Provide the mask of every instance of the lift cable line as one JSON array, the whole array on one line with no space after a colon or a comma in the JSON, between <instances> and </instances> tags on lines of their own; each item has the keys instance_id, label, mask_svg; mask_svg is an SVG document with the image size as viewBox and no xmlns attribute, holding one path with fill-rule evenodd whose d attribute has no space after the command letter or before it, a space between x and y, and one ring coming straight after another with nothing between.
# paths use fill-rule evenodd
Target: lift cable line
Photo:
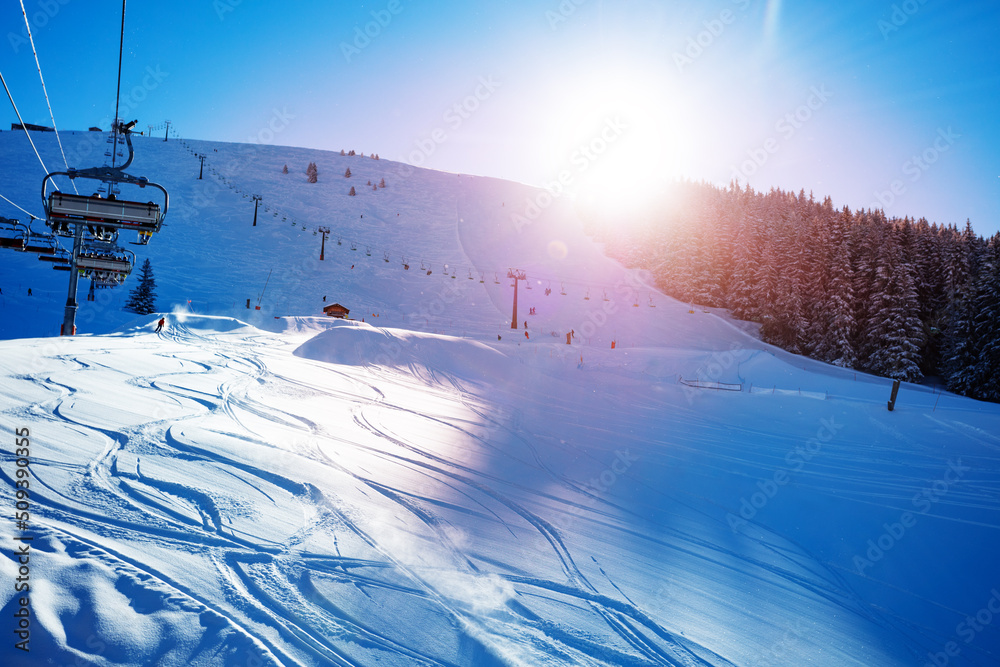
<instances>
[{"instance_id":1,"label":"lift cable line","mask_svg":"<svg viewBox=\"0 0 1000 667\"><path fill-rule=\"evenodd\" d=\"M0 199L2 199L13 206L29 216L33 219L37 219L38 217L28 211L15 203L0 193Z\"/></svg>"},{"instance_id":2,"label":"lift cable line","mask_svg":"<svg viewBox=\"0 0 1000 667\"><path fill-rule=\"evenodd\" d=\"M10 91L0 70L0 79L17 116L22 128L26 135L43 169L47 173L49 173L47 168L38 151L17 108Z\"/></svg>"},{"instance_id":3,"label":"lift cable line","mask_svg":"<svg viewBox=\"0 0 1000 667\"><path fill-rule=\"evenodd\" d=\"M23 0L19 0L25 22L28 38L32 49L40 79L43 92L47 105L50 117L62 158L67 169L69 169L68 162L54 118L54 116L44 80L36 48L34 44L29 22L26 13ZM76 193L78 194L75 183L71 183Z\"/></svg>"},{"instance_id":4,"label":"lift cable line","mask_svg":"<svg viewBox=\"0 0 1000 667\"><path fill-rule=\"evenodd\" d=\"M116 96L115 114L113 126L113 133L114 139L111 160L111 167L114 168L118 142L119 111L122 63L125 25L125 18L126 0L122 0L122 10L120 44ZM130 149L130 157L129 162L131 162L131 146Z\"/></svg>"}]
</instances>

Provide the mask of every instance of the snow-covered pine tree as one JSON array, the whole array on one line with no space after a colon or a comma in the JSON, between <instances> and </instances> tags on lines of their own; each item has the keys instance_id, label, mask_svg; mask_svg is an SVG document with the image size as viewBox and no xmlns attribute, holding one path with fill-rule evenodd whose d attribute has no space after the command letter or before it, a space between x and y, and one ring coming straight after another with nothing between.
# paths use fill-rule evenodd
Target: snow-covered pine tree
<instances>
[{"instance_id":1,"label":"snow-covered pine tree","mask_svg":"<svg viewBox=\"0 0 1000 667\"><path fill-rule=\"evenodd\" d=\"M314 162L310 162L307 168L306 173L308 178L307 179L309 183L317 183L318 179L318 170L317 166Z\"/></svg>"},{"instance_id":2,"label":"snow-covered pine tree","mask_svg":"<svg viewBox=\"0 0 1000 667\"><path fill-rule=\"evenodd\" d=\"M345 156L346 154L344 149L341 149L340 154L341 156Z\"/></svg>"},{"instance_id":3,"label":"snow-covered pine tree","mask_svg":"<svg viewBox=\"0 0 1000 667\"><path fill-rule=\"evenodd\" d=\"M1000 297L1000 234L996 234L989 242L984 252L978 257L979 269L973 287L963 300L962 306L957 311L958 315L957 322L951 327L953 345L948 363L948 374L947 381L949 389L978 399L1000 402Z\"/></svg>"},{"instance_id":4,"label":"snow-covered pine tree","mask_svg":"<svg viewBox=\"0 0 1000 667\"><path fill-rule=\"evenodd\" d=\"M923 329L918 318L919 308L912 268L904 256L900 241L900 231L885 223L886 229L882 243L878 250L875 279L871 294L872 306L865 336L866 347L868 352L865 364L869 371L886 377L907 381L918 381L923 375L920 369L920 352L923 341Z\"/></svg>"},{"instance_id":5,"label":"snow-covered pine tree","mask_svg":"<svg viewBox=\"0 0 1000 667\"><path fill-rule=\"evenodd\" d=\"M386 187L385 180L383 177L380 181L379 186L379 187L384 188Z\"/></svg>"},{"instance_id":6,"label":"snow-covered pine tree","mask_svg":"<svg viewBox=\"0 0 1000 667\"><path fill-rule=\"evenodd\" d=\"M344 175L345 178L350 178L352 175L350 168L348 167L345 172Z\"/></svg>"},{"instance_id":7,"label":"snow-covered pine tree","mask_svg":"<svg viewBox=\"0 0 1000 667\"><path fill-rule=\"evenodd\" d=\"M348 194L350 195L348 196L356 196L356 192L354 186L352 186Z\"/></svg>"},{"instance_id":8,"label":"snow-covered pine tree","mask_svg":"<svg viewBox=\"0 0 1000 667\"><path fill-rule=\"evenodd\" d=\"M156 296L155 291L155 282L150 260L147 257L142 265L139 280L139 284L131 290L128 301L122 309L142 315L150 314L156 312L156 307L155 302Z\"/></svg>"},{"instance_id":9,"label":"snow-covered pine tree","mask_svg":"<svg viewBox=\"0 0 1000 667\"><path fill-rule=\"evenodd\" d=\"M286 163L283 167L282 172L284 174L288 174L288 167Z\"/></svg>"}]
</instances>

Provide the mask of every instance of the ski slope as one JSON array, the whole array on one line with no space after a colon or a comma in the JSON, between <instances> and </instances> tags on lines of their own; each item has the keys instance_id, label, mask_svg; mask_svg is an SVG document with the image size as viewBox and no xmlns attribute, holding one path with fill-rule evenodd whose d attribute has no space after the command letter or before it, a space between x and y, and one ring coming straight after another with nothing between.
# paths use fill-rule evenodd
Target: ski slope
<instances>
[{"instance_id":1,"label":"ski slope","mask_svg":"<svg viewBox=\"0 0 1000 667\"><path fill-rule=\"evenodd\" d=\"M10 250L0 255L0 422L3 434L2 493L3 664L225 665L992 665L1000 662L1000 582L997 577L1000 407L904 384L894 412L886 411L890 382L803 359L762 343L726 317L662 297L644 279L611 261L583 233L571 202L557 199L526 223L515 218L539 192L517 184L301 149L137 138L133 172L161 183L172 193L166 227L137 257L152 260L167 328L153 334L158 315L138 318L119 309L135 280L80 304L78 337L58 339L67 275ZM0 193L35 211L42 173L23 135L0 132ZM14 648L20 572L15 537L30 536L30 654ZM15 524L16 429L30 430L31 519L25 530ZM102 163L104 144L81 132L63 139L83 167ZM509 266L526 270L532 290L519 285L519 330L511 330ZM353 322L320 317L323 297L351 308ZM50 169L59 162L54 137L33 134ZM307 184L303 171L310 160L318 163L320 183ZM318 224L332 229L320 262ZM263 197L257 226L247 192ZM203 181L191 151L209 155ZM385 177L385 189L358 187ZM0 215L20 217L4 203Z\"/></svg>"}]
</instances>

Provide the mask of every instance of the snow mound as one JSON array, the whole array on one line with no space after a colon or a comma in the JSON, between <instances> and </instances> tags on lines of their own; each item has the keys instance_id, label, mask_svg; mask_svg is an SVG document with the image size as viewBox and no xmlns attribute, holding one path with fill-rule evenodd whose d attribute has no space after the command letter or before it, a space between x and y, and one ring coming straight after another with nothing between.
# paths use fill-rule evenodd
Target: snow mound
<instances>
[{"instance_id":1,"label":"snow mound","mask_svg":"<svg viewBox=\"0 0 1000 667\"><path fill-rule=\"evenodd\" d=\"M333 364L353 366L378 366L405 369L415 373L421 367L472 380L487 380L504 374L504 367L508 362L507 357L493 348L475 341L449 336L375 327L362 323L345 322L313 337L293 351L296 356Z\"/></svg>"}]
</instances>

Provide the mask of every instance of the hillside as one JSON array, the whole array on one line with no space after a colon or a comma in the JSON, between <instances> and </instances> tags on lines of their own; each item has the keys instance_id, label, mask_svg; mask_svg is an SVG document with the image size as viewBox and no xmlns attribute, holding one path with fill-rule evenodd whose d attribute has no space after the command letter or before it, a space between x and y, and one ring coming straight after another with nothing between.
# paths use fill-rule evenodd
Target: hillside
<instances>
[{"instance_id":1,"label":"hillside","mask_svg":"<svg viewBox=\"0 0 1000 667\"><path fill-rule=\"evenodd\" d=\"M399 163L292 148L138 138L133 172L169 189L172 206L163 232L135 254L152 259L166 330L154 335L155 316L139 318L119 310L135 280L81 304L79 337L57 338L67 276L13 251L0 253L0 420L5 434L2 504L14 512L18 463L13 433L29 429L30 520L0 522L5 544L30 535L30 651L0 647L5 664L459 665L992 665L1000 656L996 623L1000 407L904 383L894 412L886 411L889 381L792 355L757 340L723 314L694 309L651 290L643 274L624 270L585 235L571 203L557 199L526 226L512 220L539 191L510 182L409 168ZM0 193L33 211L42 175L25 136L0 132ZM519 291L519 331L510 330L510 266L526 271L532 288ZM353 323L319 317L324 298L350 307ZM11 584L0 599L10 630L22 603ZM50 170L58 163L54 137L35 135ZM13 547L0 560L5 582L20 576ZM79 164L101 164L104 142L89 145ZM63 137L71 154L92 138L82 133ZM253 204L242 192L263 196L258 225L252 228ZM318 225L332 228L320 262ZM204 181L191 151L208 154ZM318 165L319 183L306 183L307 163Z\"/></svg>"}]
</instances>

